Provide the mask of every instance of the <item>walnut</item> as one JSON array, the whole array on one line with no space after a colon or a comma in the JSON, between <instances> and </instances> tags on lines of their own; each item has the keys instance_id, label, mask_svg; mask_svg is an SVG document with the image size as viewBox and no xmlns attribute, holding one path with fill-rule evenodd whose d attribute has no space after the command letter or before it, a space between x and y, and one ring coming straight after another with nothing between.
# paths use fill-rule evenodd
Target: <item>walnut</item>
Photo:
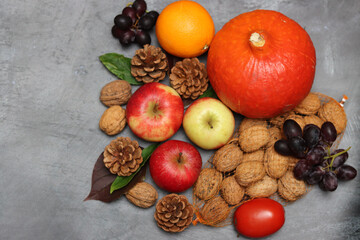
<instances>
[{"instance_id":1,"label":"walnut","mask_svg":"<svg viewBox=\"0 0 360 240\"><path fill-rule=\"evenodd\" d=\"M268 130L267 128L263 126L259 126L255 125L243 131L239 138L239 144L241 148L244 152L252 152L257 150L264 146L268 143L270 139L270 135Z\"/></svg>"},{"instance_id":2,"label":"walnut","mask_svg":"<svg viewBox=\"0 0 360 240\"><path fill-rule=\"evenodd\" d=\"M256 161L249 161L251 162L246 162L242 163L236 168L235 177L236 180L240 185L245 187L261 179L266 175L264 165L262 162Z\"/></svg>"},{"instance_id":3,"label":"walnut","mask_svg":"<svg viewBox=\"0 0 360 240\"><path fill-rule=\"evenodd\" d=\"M305 123L302 116L294 114L289 115L286 119L286 120L291 119L297 122L301 128L302 129L304 128L305 124Z\"/></svg>"},{"instance_id":4,"label":"walnut","mask_svg":"<svg viewBox=\"0 0 360 240\"><path fill-rule=\"evenodd\" d=\"M334 125L336 129L338 134L344 131L346 127L347 121L346 113L345 112L343 108L344 107L341 107L339 103L334 100L324 104L320 109L318 113L319 116L322 120L332 122Z\"/></svg>"},{"instance_id":5,"label":"walnut","mask_svg":"<svg viewBox=\"0 0 360 240\"><path fill-rule=\"evenodd\" d=\"M244 188L239 185L236 180L234 176L230 176L230 177L225 178L221 184L220 189L220 193L224 200L230 205L236 205L240 203L244 195Z\"/></svg>"},{"instance_id":6,"label":"walnut","mask_svg":"<svg viewBox=\"0 0 360 240\"><path fill-rule=\"evenodd\" d=\"M220 172L215 169L211 168L205 168L201 170L201 171L194 188L193 190L195 195L199 198L203 200L207 200L211 198L217 194L218 192L223 178L221 172Z\"/></svg>"},{"instance_id":7,"label":"walnut","mask_svg":"<svg viewBox=\"0 0 360 240\"><path fill-rule=\"evenodd\" d=\"M266 149L265 160L265 167L267 174L271 177L276 179L282 177L286 172L288 168L288 163L289 157L278 154L273 147Z\"/></svg>"},{"instance_id":8,"label":"walnut","mask_svg":"<svg viewBox=\"0 0 360 240\"><path fill-rule=\"evenodd\" d=\"M247 162L253 161L257 161L262 163L264 162L264 158L265 152L263 149L259 149L259 150L252 152L243 154L243 157L240 163L241 164Z\"/></svg>"},{"instance_id":9,"label":"walnut","mask_svg":"<svg viewBox=\"0 0 360 240\"><path fill-rule=\"evenodd\" d=\"M292 171L287 171L284 176L279 179L278 182L278 192L280 196L289 201L294 201L302 197L306 192L306 186L303 180L297 180L294 176Z\"/></svg>"},{"instance_id":10,"label":"walnut","mask_svg":"<svg viewBox=\"0 0 360 240\"><path fill-rule=\"evenodd\" d=\"M321 127L324 122L322 119L315 115L310 115L308 116L304 116L303 121L304 119L305 125L305 126L309 124L313 124L319 127L320 129Z\"/></svg>"},{"instance_id":11,"label":"walnut","mask_svg":"<svg viewBox=\"0 0 360 240\"><path fill-rule=\"evenodd\" d=\"M127 81L123 80L115 80L105 85L101 90L100 97L100 101L105 105L109 107L115 105L122 105L127 103L130 98L132 94L131 90L131 86Z\"/></svg>"},{"instance_id":12,"label":"walnut","mask_svg":"<svg viewBox=\"0 0 360 240\"><path fill-rule=\"evenodd\" d=\"M202 220L200 222L204 224L213 226L226 220L229 215L231 211L231 209L225 201L221 196L215 196L215 197L207 201L202 207L198 213L200 216L198 217Z\"/></svg>"},{"instance_id":13,"label":"walnut","mask_svg":"<svg viewBox=\"0 0 360 240\"><path fill-rule=\"evenodd\" d=\"M140 182L136 184L125 194L125 196L130 202L139 207L144 208L148 208L155 204L156 201L158 197L158 194L156 190L151 184L144 182Z\"/></svg>"},{"instance_id":14,"label":"walnut","mask_svg":"<svg viewBox=\"0 0 360 240\"><path fill-rule=\"evenodd\" d=\"M105 132L108 135L114 135L120 133L124 128L126 124L125 111L122 107L118 105L114 105L107 109L106 109L101 118L99 122L99 126L101 130Z\"/></svg>"},{"instance_id":15,"label":"walnut","mask_svg":"<svg viewBox=\"0 0 360 240\"><path fill-rule=\"evenodd\" d=\"M276 141L277 141L283 138L282 137L282 136L280 128L279 128L275 126L273 127L272 127L268 129L270 136L270 140L266 146L268 148L273 147Z\"/></svg>"},{"instance_id":16,"label":"walnut","mask_svg":"<svg viewBox=\"0 0 360 240\"><path fill-rule=\"evenodd\" d=\"M277 116L270 119L269 120L270 124L279 128L283 128L282 127L286 119L289 115L293 115L295 113L292 111L288 112L287 112Z\"/></svg>"},{"instance_id":17,"label":"walnut","mask_svg":"<svg viewBox=\"0 0 360 240\"><path fill-rule=\"evenodd\" d=\"M261 119L257 119L245 118L241 121L239 128L239 134L241 135L243 131L253 126L262 126L267 127L267 123L266 120Z\"/></svg>"},{"instance_id":18,"label":"walnut","mask_svg":"<svg viewBox=\"0 0 360 240\"><path fill-rule=\"evenodd\" d=\"M240 148L240 147L234 144L227 144L215 152L213 159L213 164L216 169L221 172L230 172L236 168L240 163L243 155L243 153Z\"/></svg>"},{"instance_id":19,"label":"walnut","mask_svg":"<svg viewBox=\"0 0 360 240\"><path fill-rule=\"evenodd\" d=\"M312 115L317 113L321 106L321 102L319 98L316 94L310 92L307 97L305 97L300 104L295 107L294 110L296 112L305 115Z\"/></svg>"},{"instance_id":20,"label":"walnut","mask_svg":"<svg viewBox=\"0 0 360 240\"><path fill-rule=\"evenodd\" d=\"M247 195L248 195L253 198L268 197L275 193L277 191L278 185L277 181L267 175L265 175L262 179L254 183L247 187L245 191Z\"/></svg>"}]
</instances>

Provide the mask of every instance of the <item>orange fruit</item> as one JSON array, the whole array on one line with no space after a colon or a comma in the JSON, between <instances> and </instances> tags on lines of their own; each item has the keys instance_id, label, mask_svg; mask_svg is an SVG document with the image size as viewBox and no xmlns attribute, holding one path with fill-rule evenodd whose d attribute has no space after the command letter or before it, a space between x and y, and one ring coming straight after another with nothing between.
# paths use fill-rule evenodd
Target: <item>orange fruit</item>
<instances>
[{"instance_id":1,"label":"orange fruit","mask_svg":"<svg viewBox=\"0 0 360 240\"><path fill-rule=\"evenodd\" d=\"M181 0L170 4L163 9L158 18L156 24L156 36L162 48L172 55L184 58L189 58L199 56L207 51L215 34L215 30L214 23L210 15L205 8L196 2Z\"/></svg>"}]
</instances>

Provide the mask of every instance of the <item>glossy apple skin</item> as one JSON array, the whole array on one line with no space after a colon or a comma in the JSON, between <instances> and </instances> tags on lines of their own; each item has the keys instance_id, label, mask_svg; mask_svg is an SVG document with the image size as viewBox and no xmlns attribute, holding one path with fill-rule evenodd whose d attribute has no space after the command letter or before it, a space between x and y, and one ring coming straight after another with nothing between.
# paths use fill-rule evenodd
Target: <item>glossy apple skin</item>
<instances>
[{"instance_id":1,"label":"glossy apple skin","mask_svg":"<svg viewBox=\"0 0 360 240\"><path fill-rule=\"evenodd\" d=\"M185 112L183 122L183 127L186 134L190 140L198 146L206 150L213 149L218 149L229 141L233 134L235 126L235 120L232 111L220 101L216 99L208 97L204 97L193 102Z\"/></svg>"},{"instance_id":2,"label":"glossy apple skin","mask_svg":"<svg viewBox=\"0 0 360 240\"><path fill-rule=\"evenodd\" d=\"M134 134L139 137L147 141L155 142L159 142L167 140L177 132L181 125L184 112L184 106L181 98L177 92L172 88L166 85L159 83L149 83L140 87L132 96L127 103L126 114L127 123Z\"/></svg>"},{"instance_id":3,"label":"glossy apple skin","mask_svg":"<svg viewBox=\"0 0 360 240\"><path fill-rule=\"evenodd\" d=\"M150 157L149 164L150 173L155 183L161 188L169 192L177 193L182 192L190 188L196 181L200 173L202 165L202 159L200 154L194 146L187 142L176 140L169 140L157 147Z\"/></svg>"}]
</instances>

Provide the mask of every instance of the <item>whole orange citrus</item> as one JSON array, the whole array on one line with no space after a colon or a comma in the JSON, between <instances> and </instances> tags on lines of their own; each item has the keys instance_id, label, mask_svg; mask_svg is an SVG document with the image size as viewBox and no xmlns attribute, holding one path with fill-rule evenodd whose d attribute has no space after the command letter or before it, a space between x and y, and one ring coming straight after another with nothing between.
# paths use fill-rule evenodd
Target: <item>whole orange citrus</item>
<instances>
[{"instance_id":1,"label":"whole orange citrus","mask_svg":"<svg viewBox=\"0 0 360 240\"><path fill-rule=\"evenodd\" d=\"M215 34L215 29L213 21L206 9L196 2L181 0L170 4L163 9L158 18L156 24L156 32L157 38L162 48L169 53L176 56L184 58L196 57L207 51Z\"/></svg>"}]
</instances>

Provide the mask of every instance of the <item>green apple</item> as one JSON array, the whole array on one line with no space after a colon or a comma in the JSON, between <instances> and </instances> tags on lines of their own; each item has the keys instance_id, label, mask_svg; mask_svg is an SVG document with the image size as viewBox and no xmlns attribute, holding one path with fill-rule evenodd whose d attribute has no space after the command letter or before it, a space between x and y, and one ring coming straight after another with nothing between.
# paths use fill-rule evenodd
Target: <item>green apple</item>
<instances>
[{"instance_id":1,"label":"green apple","mask_svg":"<svg viewBox=\"0 0 360 240\"><path fill-rule=\"evenodd\" d=\"M219 100L208 97L204 97L193 102L185 112L183 120L183 127L188 138L196 145L204 149L217 149L226 144L233 135L235 124L234 116L231 110Z\"/></svg>"}]
</instances>

